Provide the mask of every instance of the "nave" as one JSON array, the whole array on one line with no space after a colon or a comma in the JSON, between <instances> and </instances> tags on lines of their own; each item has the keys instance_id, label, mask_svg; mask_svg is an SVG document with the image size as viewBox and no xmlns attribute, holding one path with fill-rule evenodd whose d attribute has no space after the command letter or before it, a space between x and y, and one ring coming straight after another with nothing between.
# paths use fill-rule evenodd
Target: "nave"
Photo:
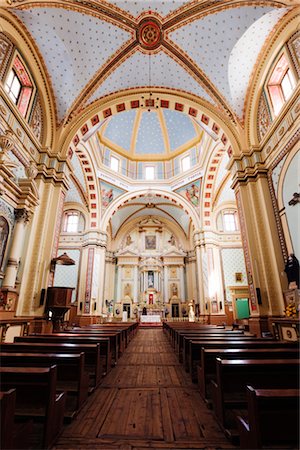
<instances>
[{"instance_id":1,"label":"nave","mask_svg":"<svg viewBox=\"0 0 300 450\"><path fill-rule=\"evenodd\" d=\"M118 363L104 379L102 383L88 400L85 406L73 422L66 426L54 449L111 449L142 450L150 448L161 449L217 449L234 448L220 430L212 414L200 396L198 385L192 383L176 356L162 329L139 329Z\"/></svg>"}]
</instances>

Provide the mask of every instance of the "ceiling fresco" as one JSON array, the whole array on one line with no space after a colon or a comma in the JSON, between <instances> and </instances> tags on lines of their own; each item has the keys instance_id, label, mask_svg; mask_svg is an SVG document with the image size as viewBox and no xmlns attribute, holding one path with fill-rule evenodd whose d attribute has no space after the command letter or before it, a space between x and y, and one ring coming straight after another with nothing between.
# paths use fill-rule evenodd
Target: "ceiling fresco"
<instances>
[{"instance_id":1,"label":"ceiling fresco","mask_svg":"<svg viewBox=\"0 0 300 450\"><path fill-rule=\"evenodd\" d=\"M73 117L81 113L86 106L109 95L128 90L143 88L150 91L156 87L179 93L183 91L209 104L235 123L242 123L247 91L255 65L265 42L271 35L278 22L289 9L287 0L269 1L250 0L246 1L169 1L119 0L98 2L71 0L66 2L39 0L11 0L6 7L16 15L33 39L43 59L55 98L57 123L67 123ZM153 116L148 119L156 126Z\"/></svg>"},{"instance_id":2,"label":"ceiling fresco","mask_svg":"<svg viewBox=\"0 0 300 450\"><path fill-rule=\"evenodd\" d=\"M101 131L101 139L105 144L114 149L120 148L129 155L137 157L144 154L163 155L167 157L184 145L186 150L190 148L195 144L195 141L200 142L202 134L202 130L191 117L177 111L171 110L162 110L158 109L147 111L149 110L132 110L120 113L109 118L107 124Z\"/></svg>"}]
</instances>

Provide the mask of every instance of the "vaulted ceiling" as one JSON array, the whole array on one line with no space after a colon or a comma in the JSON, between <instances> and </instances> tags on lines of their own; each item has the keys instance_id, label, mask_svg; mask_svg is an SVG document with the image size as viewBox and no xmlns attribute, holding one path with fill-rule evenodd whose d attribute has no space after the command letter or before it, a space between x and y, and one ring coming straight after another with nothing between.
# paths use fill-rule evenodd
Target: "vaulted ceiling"
<instances>
[{"instance_id":1,"label":"vaulted ceiling","mask_svg":"<svg viewBox=\"0 0 300 450\"><path fill-rule=\"evenodd\" d=\"M74 116L95 101L120 91L144 87L158 87L192 94L236 120L242 122L246 97L252 74L263 46L282 17L288 12L290 1L255 0L243 1L234 0L214 1L205 0L195 1L138 1L54 0L11 0L9 8L22 23L34 42L41 56L51 84L54 96L58 123L63 123L70 115Z\"/></svg>"}]
</instances>

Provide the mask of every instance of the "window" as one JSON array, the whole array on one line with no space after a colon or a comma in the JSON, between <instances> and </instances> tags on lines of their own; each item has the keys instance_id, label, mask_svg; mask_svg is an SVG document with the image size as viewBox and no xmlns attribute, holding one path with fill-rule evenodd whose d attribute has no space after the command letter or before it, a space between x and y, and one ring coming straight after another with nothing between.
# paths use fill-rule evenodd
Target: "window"
<instances>
[{"instance_id":1,"label":"window","mask_svg":"<svg viewBox=\"0 0 300 450\"><path fill-rule=\"evenodd\" d=\"M24 65L17 55L14 60L13 65L9 73L5 82L5 89L11 99L19 110L23 117L25 117L27 113L29 104L32 97L33 90L33 86L30 78L26 70Z\"/></svg>"},{"instance_id":2,"label":"window","mask_svg":"<svg viewBox=\"0 0 300 450\"><path fill-rule=\"evenodd\" d=\"M224 231L227 232L233 231L237 231L236 213L232 212L226 212L224 213L223 214L223 221Z\"/></svg>"},{"instance_id":3,"label":"window","mask_svg":"<svg viewBox=\"0 0 300 450\"><path fill-rule=\"evenodd\" d=\"M114 171L118 172L119 170L119 159L113 156L111 156L110 161L110 168Z\"/></svg>"},{"instance_id":4,"label":"window","mask_svg":"<svg viewBox=\"0 0 300 450\"><path fill-rule=\"evenodd\" d=\"M239 230L239 224L237 212L236 210L229 208L231 209L224 209L218 213L216 220L216 224L217 230L221 232L226 233L238 232Z\"/></svg>"},{"instance_id":5,"label":"window","mask_svg":"<svg viewBox=\"0 0 300 450\"><path fill-rule=\"evenodd\" d=\"M290 68L285 54L283 54L278 61L275 67L272 72L271 76L268 83L268 92L270 96L275 116L277 116L284 105L291 96L296 85L295 79L291 69Z\"/></svg>"},{"instance_id":6,"label":"window","mask_svg":"<svg viewBox=\"0 0 300 450\"><path fill-rule=\"evenodd\" d=\"M14 70L11 70L8 77L5 85L5 89L12 100L16 105L18 100L18 99L20 91L21 91L21 84Z\"/></svg>"},{"instance_id":7,"label":"window","mask_svg":"<svg viewBox=\"0 0 300 450\"><path fill-rule=\"evenodd\" d=\"M190 156L187 156L183 158L181 162L182 162L182 171L184 172L190 169L191 165L190 160Z\"/></svg>"},{"instance_id":8,"label":"window","mask_svg":"<svg viewBox=\"0 0 300 450\"><path fill-rule=\"evenodd\" d=\"M155 169L154 166L146 166L145 169L145 179L148 180L154 180L155 173Z\"/></svg>"},{"instance_id":9,"label":"window","mask_svg":"<svg viewBox=\"0 0 300 450\"><path fill-rule=\"evenodd\" d=\"M78 232L79 216L80 215L76 212L68 212L70 213L66 213L65 217L64 226L64 231L67 232L74 232L74 233Z\"/></svg>"}]
</instances>

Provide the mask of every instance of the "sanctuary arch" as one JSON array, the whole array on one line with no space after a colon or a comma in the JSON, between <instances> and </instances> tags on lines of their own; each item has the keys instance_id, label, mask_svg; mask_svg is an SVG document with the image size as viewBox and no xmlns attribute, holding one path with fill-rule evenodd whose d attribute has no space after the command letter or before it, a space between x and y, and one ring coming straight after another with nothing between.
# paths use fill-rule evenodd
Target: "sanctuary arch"
<instances>
[{"instance_id":1,"label":"sanctuary arch","mask_svg":"<svg viewBox=\"0 0 300 450\"><path fill-rule=\"evenodd\" d=\"M191 250L190 246L193 241L194 230L199 224L199 220L184 199L173 193L156 190L154 195L148 190L124 196L107 211L103 219L103 226L108 222L109 243L107 250L114 253L115 261L115 266L106 265L104 296L114 296L114 315L118 317L130 306L130 314L132 318L147 314L159 316L163 318L174 315L173 303L178 305L176 316L185 316L188 309L188 299L196 298L198 304L203 300L197 297L195 286L188 285L187 280L191 270L196 270L195 260L193 269L187 261L187 257ZM132 218L126 214L126 207L130 213L133 209L137 208L136 216ZM180 225L180 218L185 217L185 226ZM115 225L118 221L122 224L115 230ZM115 285L114 294L111 289L111 285ZM168 215L168 211L172 211L172 216Z\"/></svg>"}]
</instances>

